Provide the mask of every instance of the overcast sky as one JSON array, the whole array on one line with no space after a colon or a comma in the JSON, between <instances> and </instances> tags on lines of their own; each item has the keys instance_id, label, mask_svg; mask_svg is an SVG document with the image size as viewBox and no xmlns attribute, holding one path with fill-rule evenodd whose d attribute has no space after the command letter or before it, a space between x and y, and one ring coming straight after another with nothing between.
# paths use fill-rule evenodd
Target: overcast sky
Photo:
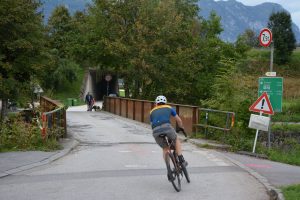
<instances>
[{"instance_id":1,"label":"overcast sky","mask_svg":"<svg viewBox=\"0 0 300 200\"><path fill-rule=\"evenodd\" d=\"M281 5L287 10L291 13L292 21L296 24L297 24L300 29L300 0L237 0L237 1L241 2L245 5L252 6L260 4L266 2L270 2L277 3Z\"/></svg>"}]
</instances>

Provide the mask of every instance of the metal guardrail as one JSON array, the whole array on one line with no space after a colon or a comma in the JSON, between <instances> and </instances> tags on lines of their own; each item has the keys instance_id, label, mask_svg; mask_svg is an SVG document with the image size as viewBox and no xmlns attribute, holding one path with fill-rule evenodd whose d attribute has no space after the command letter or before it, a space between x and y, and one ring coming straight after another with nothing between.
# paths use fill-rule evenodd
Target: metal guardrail
<instances>
[{"instance_id":1,"label":"metal guardrail","mask_svg":"<svg viewBox=\"0 0 300 200\"><path fill-rule=\"evenodd\" d=\"M227 132L231 130L234 125L235 119L235 113L233 112L216 110L212 109L199 108L199 112L201 113L205 113L204 119L203 120L200 113L199 116L199 121L200 123L194 125L196 128L196 132L198 131L198 127L202 127L205 129L205 133L207 136L208 132L208 128L216 129L219 130ZM218 115L217 118L224 118L224 124L219 124L217 125L215 121L213 125L209 123L214 120L209 120L211 115L215 115L213 117L217 117L215 116ZM224 116L219 116L222 115Z\"/></svg>"},{"instance_id":2,"label":"metal guardrail","mask_svg":"<svg viewBox=\"0 0 300 200\"><path fill-rule=\"evenodd\" d=\"M40 99L40 103L42 111L42 124L41 128L42 132L42 136L44 139L48 137L49 136L47 130L50 129L57 128L61 128L64 130L63 137L65 137L67 133L66 118L66 110L63 104L59 103L59 102L43 96Z\"/></svg>"}]
</instances>

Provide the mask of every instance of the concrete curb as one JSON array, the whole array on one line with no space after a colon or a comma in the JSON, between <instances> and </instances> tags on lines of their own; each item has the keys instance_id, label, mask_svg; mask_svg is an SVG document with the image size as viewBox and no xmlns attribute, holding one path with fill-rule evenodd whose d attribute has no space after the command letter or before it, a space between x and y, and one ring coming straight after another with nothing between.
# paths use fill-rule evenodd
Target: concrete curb
<instances>
[{"instance_id":1,"label":"concrete curb","mask_svg":"<svg viewBox=\"0 0 300 200\"><path fill-rule=\"evenodd\" d=\"M64 146L64 149L59 151L55 154L51 156L40 161L36 162L26 165L12 169L4 171L5 172L0 173L0 178L15 174L16 173L31 169L36 167L48 164L66 155L76 147L79 143L78 141L72 138L70 139L69 137L70 141L66 142Z\"/></svg>"}]
</instances>

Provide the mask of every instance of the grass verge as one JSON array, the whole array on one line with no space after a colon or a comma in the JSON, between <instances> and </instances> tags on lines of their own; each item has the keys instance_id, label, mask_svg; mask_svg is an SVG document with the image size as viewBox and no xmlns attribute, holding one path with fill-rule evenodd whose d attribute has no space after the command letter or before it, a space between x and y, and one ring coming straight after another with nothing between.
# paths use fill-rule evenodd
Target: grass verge
<instances>
[{"instance_id":1,"label":"grass verge","mask_svg":"<svg viewBox=\"0 0 300 200\"><path fill-rule=\"evenodd\" d=\"M285 200L300 200L300 184L296 184L298 185L293 185L285 187L283 187L281 188L284 196Z\"/></svg>"},{"instance_id":2,"label":"grass verge","mask_svg":"<svg viewBox=\"0 0 300 200\"><path fill-rule=\"evenodd\" d=\"M272 148L271 150L267 151L268 158L271 160L275 161L289 164L294 165L300 166L300 145L293 145L287 150L286 150L283 148Z\"/></svg>"}]
</instances>

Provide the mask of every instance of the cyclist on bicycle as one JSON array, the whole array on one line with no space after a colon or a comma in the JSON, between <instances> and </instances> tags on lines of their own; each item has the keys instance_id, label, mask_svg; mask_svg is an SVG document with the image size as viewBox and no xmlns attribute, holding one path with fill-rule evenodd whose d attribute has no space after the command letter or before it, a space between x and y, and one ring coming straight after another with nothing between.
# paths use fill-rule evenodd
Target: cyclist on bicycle
<instances>
[{"instance_id":1,"label":"cyclist on bicycle","mask_svg":"<svg viewBox=\"0 0 300 200\"><path fill-rule=\"evenodd\" d=\"M167 105L166 106L167 101L166 97L161 95L157 97L155 101L156 105L150 112L150 122L152 127L153 133L153 138L154 136L156 142L163 150L163 157L165 161L165 156L168 150L168 147L163 137L158 137L162 134L166 134L168 138L175 142L175 146L176 152L179 158L179 162L185 166L188 164L185 160L182 154L181 144L177 136L176 132L172 126L170 120L170 119L172 115L175 119L177 123L180 128L184 129L183 124L181 119L177 114L175 110L171 106ZM168 173L168 177L170 181L170 179L169 172Z\"/></svg>"}]
</instances>

